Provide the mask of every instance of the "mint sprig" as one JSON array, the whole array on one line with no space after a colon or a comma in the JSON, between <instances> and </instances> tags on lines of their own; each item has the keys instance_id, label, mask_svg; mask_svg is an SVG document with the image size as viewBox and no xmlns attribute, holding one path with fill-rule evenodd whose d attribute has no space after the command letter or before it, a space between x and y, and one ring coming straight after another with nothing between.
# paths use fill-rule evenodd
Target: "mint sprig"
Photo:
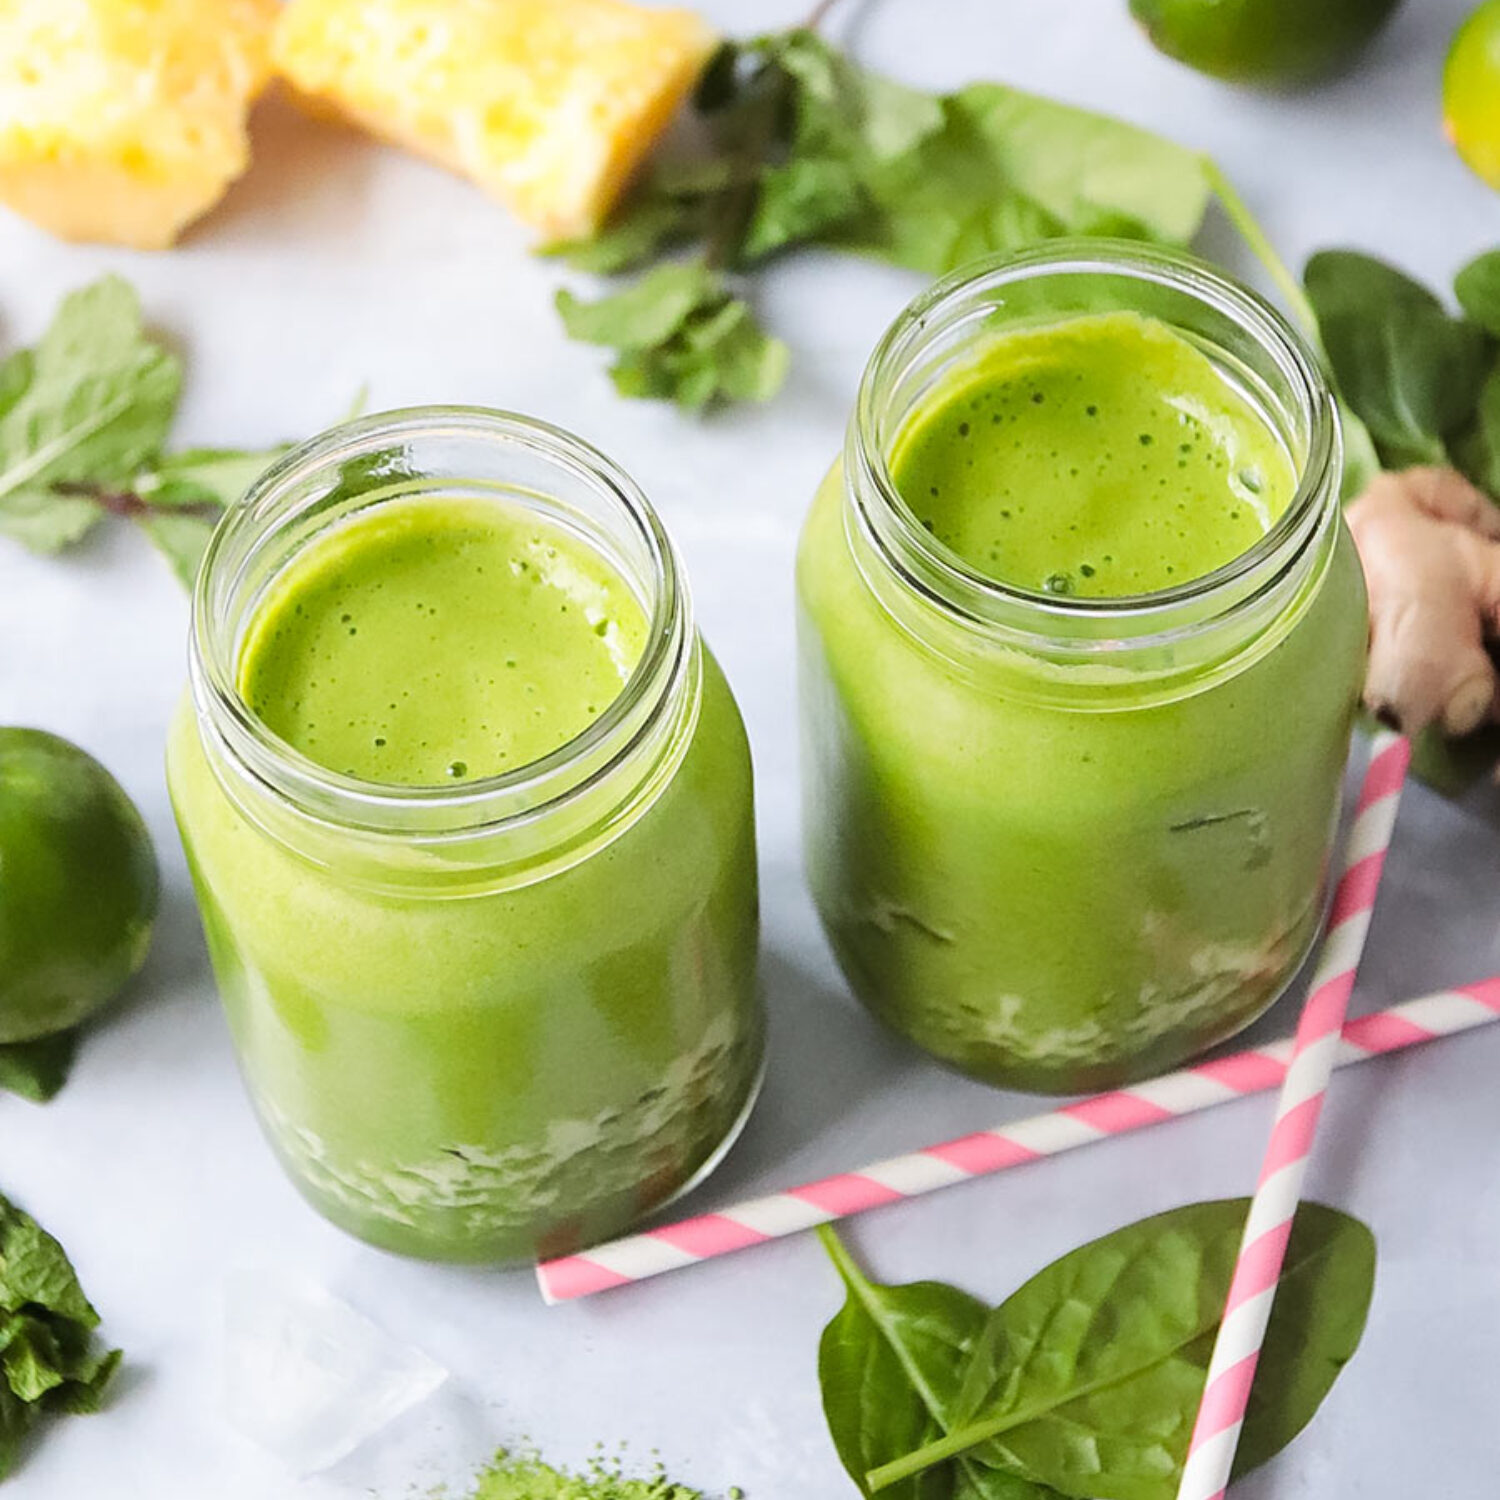
<instances>
[{"instance_id":1,"label":"mint sprig","mask_svg":"<svg viewBox=\"0 0 1500 1500\"><path fill-rule=\"evenodd\" d=\"M137 294L122 278L111 275L67 296L36 347L14 351L0 365L0 531L39 553L54 553L78 542L109 514L139 522L186 584L191 584L214 521L279 451L206 450L164 451L180 397L182 378L180 359L144 330Z\"/></svg>"}]
</instances>

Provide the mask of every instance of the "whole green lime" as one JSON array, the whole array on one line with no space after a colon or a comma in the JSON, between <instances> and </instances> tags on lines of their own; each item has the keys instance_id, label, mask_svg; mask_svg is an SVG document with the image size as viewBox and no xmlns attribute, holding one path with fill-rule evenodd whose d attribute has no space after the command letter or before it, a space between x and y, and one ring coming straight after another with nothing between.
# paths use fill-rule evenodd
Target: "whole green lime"
<instances>
[{"instance_id":1,"label":"whole green lime","mask_svg":"<svg viewBox=\"0 0 1500 1500\"><path fill-rule=\"evenodd\" d=\"M72 1028L110 1000L140 967L148 949L158 896L158 871L148 830L135 806L111 774L82 749L59 737L36 729L0 728L0 1044L28 1040Z\"/></svg>"},{"instance_id":2,"label":"whole green lime","mask_svg":"<svg viewBox=\"0 0 1500 1500\"><path fill-rule=\"evenodd\" d=\"M1130 10L1159 51L1204 73L1224 80L1275 86L1303 82L1341 67L1378 32L1401 0L1130 0Z\"/></svg>"},{"instance_id":3,"label":"whole green lime","mask_svg":"<svg viewBox=\"0 0 1500 1500\"><path fill-rule=\"evenodd\" d=\"M1490 186L1500 189L1500 0L1484 0L1457 31L1449 52L1443 76L1443 115L1446 134L1465 163Z\"/></svg>"}]
</instances>

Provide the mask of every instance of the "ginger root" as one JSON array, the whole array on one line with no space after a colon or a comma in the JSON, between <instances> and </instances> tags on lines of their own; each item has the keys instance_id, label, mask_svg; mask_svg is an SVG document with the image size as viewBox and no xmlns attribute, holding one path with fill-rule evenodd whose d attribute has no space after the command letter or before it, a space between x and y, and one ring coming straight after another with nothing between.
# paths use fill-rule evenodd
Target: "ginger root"
<instances>
[{"instance_id":1,"label":"ginger root","mask_svg":"<svg viewBox=\"0 0 1500 1500\"><path fill-rule=\"evenodd\" d=\"M1380 474L1345 513L1361 558L1370 596L1371 646L1364 702L1383 723L1411 735L1436 722L1450 735L1467 734L1497 715L1497 671L1486 644L1500 636L1500 509L1456 470L1432 467Z\"/></svg>"}]
</instances>

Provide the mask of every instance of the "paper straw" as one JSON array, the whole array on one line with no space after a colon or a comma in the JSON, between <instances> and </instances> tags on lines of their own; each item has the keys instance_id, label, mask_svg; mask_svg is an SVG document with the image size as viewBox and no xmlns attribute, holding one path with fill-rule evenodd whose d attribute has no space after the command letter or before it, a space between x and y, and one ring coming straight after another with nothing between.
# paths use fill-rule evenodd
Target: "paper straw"
<instances>
[{"instance_id":1,"label":"paper straw","mask_svg":"<svg viewBox=\"0 0 1500 1500\"><path fill-rule=\"evenodd\" d=\"M1376 735L1316 968L1295 1036L1292 1055L1280 1093L1273 1129L1251 1205L1178 1491L1178 1500L1221 1500L1227 1488L1262 1345L1355 978L1368 930L1410 756L1409 742L1384 730Z\"/></svg>"},{"instance_id":2,"label":"paper straw","mask_svg":"<svg viewBox=\"0 0 1500 1500\"><path fill-rule=\"evenodd\" d=\"M536 1270L542 1294L550 1304L576 1299L786 1236L892 1202L900 1201L1279 1087L1285 1076L1294 1040L1286 1038L1018 1122L1007 1124L784 1192L641 1233L540 1265ZM1500 975L1477 983L1442 991L1358 1018L1346 1024L1334 1066L1341 1068L1500 1020Z\"/></svg>"}]
</instances>

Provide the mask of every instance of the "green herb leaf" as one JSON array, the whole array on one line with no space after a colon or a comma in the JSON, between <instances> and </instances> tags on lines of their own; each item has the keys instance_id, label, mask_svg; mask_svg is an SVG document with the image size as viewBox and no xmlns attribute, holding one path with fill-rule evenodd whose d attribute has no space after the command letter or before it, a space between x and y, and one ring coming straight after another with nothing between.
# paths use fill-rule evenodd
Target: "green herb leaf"
<instances>
[{"instance_id":1,"label":"green herb leaf","mask_svg":"<svg viewBox=\"0 0 1500 1500\"><path fill-rule=\"evenodd\" d=\"M77 1032L70 1031L33 1041L0 1045L0 1087L35 1102L46 1102L58 1093L66 1081L77 1048Z\"/></svg>"},{"instance_id":2,"label":"green herb leaf","mask_svg":"<svg viewBox=\"0 0 1500 1500\"><path fill-rule=\"evenodd\" d=\"M1490 359L1489 341L1480 327L1449 315L1434 294L1392 266L1361 253L1333 249L1313 255L1304 272L1304 282L1319 322L1323 343L1343 397L1367 427L1387 468L1448 461L1447 438L1463 425L1473 411Z\"/></svg>"},{"instance_id":3,"label":"green herb leaf","mask_svg":"<svg viewBox=\"0 0 1500 1500\"><path fill-rule=\"evenodd\" d=\"M1493 498L1500 497L1500 364L1489 372L1480 390L1469 429L1450 444L1456 463L1470 479Z\"/></svg>"},{"instance_id":4,"label":"green herb leaf","mask_svg":"<svg viewBox=\"0 0 1500 1500\"><path fill-rule=\"evenodd\" d=\"M942 98L865 70L810 30L798 29L724 45L709 64L694 95L709 153L695 159L658 161L598 237L548 247L580 268L608 274L642 266L672 248L697 241L710 268L746 269L800 245L830 245L874 255L920 270L940 273L982 253L1022 247L1059 234L1110 234L1184 245L1200 225L1210 191L1200 157L1136 127L996 84L979 84ZM571 335L643 353L614 367L615 384L628 395L665 396L694 407L712 400L761 399L781 383L787 352L756 329L747 312L716 323L721 301L689 286L691 270L666 266L661 284L631 289L584 318L576 298L561 294L558 303ZM626 344L620 320L639 319L672 332ZM692 319L698 334L655 358L642 355L688 329ZM734 373L717 379L713 369L726 365Z\"/></svg>"},{"instance_id":5,"label":"green herb leaf","mask_svg":"<svg viewBox=\"0 0 1500 1500\"><path fill-rule=\"evenodd\" d=\"M216 524L215 519L188 511L163 510L140 517L140 524L149 537L166 558L181 583L190 591L194 588L203 555Z\"/></svg>"},{"instance_id":6,"label":"green herb leaf","mask_svg":"<svg viewBox=\"0 0 1500 1500\"><path fill-rule=\"evenodd\" d=\"M594 302L582 302L565 288L557 294L557 307L571 336L615 349L620 355L609 372L623 395L665 397L694 410L723 400L768 400L784 379L788 358L785 345L763 333L746 302L732 295L723 277L699 262L662 265L620 292Z\"/></svg>"},{"instance_id":7,"label":"green herb leaf","mask_svg":"<svg viewBox=\"0 0 1500 1500\"><path fill-rule=\"evenodd\" d=\"M158 508L177 508L206 506L224 509L238 502L248 488L285 449L277 447L258 451L206 448L188 449L162 457L150 472L136 482L135 491L146 505Z\"/></svg>"},{"instance_id":8,"label":"green herb leaf","mask_svg":"<svg viewBox=\"0 0 1500 1500\"><path fill-rule=\"evenodd\" d=\"M42 1413L83 1413L97 1410L120 1359L119 1352L98 1349L91 1333L99 1322L61 1245L26 1214L0 1196L0 1480L13 1468L22 1442Z\"/></svg>"},{"instance_id":9,"label":"green herb leaf","mask_svg":"<svg viewBox=\"0 0 1500 1500\"><path fill-rule=\"evenodd\" d=\"M540 254L561 259L581 271L605 276L635 269L667 250L701 236L705 228L700 193L693 190L678 191L665 186L662 172L651 172L598 234L592 238L557 241L542 248Z\"/></svg>"},{"instance_id":10,"label":"green herb leaf","mask_svg":"<svg viewBox=\"0 0 1500 1500\"><path fill-rule=\"evenodd\" d=\"M1160 137L1113 119L997 84L974 84L943 100L944 126L906 153L870 170L865 178L873 209L841 242L936 275L981 255L1020 248L1060 234L1123 236L1176 245L1187 244L1201 225L1210 192L1200 156Z\"/></svg>"},{"instance_id":11,"label":"green herb leaf","mask_svg":"<svg viewBox=\"0 0 1500 1500\"><path fill-rule=\"evenodd\" d=\"M722 278L699 262L663 265L621 291L592 302L581 301L565 288L557 292L556 303L568 334L576 339L621 350L644 350L661 344L673 337L693 313L707 302L723 300Z\"/></svg>"},{"instance_id":12,"label":"green herb leaf","mask_svg":"<svg viewBox=\"0 0 1500 1500\"><path fill-rule=\"evenodd\" d=\"M961 1455L1087 1500L1173 1500L1249 1205L1245 1199L1192 1205L1133 1224L1060 1258L994 1311L968 1357L949 1435L870 1475L877 1490ZM1239 1450L1236 1473L1243 1473L1278 1452L1310 1419L1360 1339L1373 1287L1374 1245L1368 1230L1350 1217L1313 1203L1298 1212Z\"/></svg>"},{"instance_id":13,"label":"green herb leaf","mask_svg":"<svg viewBox=\"0 0 1500 1500\"><path fill-rule=\"evenodd\" d=\"M1340 499L1346 502L1358 497L1381 470L1380 457L1368 427L1350 408L1342 396L1336 396L1336 403L1339 411L1344 451L1343 469L1340 487Z\"/></svg>"},{"instance_id":14,"label":"green herb leaf","mask_svg":"<svg viewBox=\"0 0 1500 1500\"><path fill-rule=\"evenodd\" d=\"M819 1351L819 1375L826 1418L840 1459L862 1494L870 1495L865 1477L870 1471L946 1433L956 1405L963 1366L984 1327L989 1310L979 1300L943 1283L924 1282L892 1287L871 1282L856 1265L832 1229L818 1231L846 1287L846 1304L824 1330ZM965 1460L923 1471L886 1492L896 1500L1053 1500L1053 1491Z\"/></svg>"},{"instance_id":15,"label":"green herb leaf","mask_svg":"<svg viewBox=\"0 0 1500 1500\"><path fill-rule=\"evenodd\" d=\"M121 485L151 463L165 439L181 389L179 361L144 333L136 294L121 278L109 276L65 298L48 330L30 356L10 356L0 375L0 530L38 551L54 551L79 539L100 518L100 508L87 498L59 493L54 487L71 483Z\"/></svg>"},{"instance_id":16,"label":"green herb leaf","mask_svg":"<svg viewBox=\"0 0 1500 1500\"><path fill-rule=\"evenodd\" d=\"M1454 291L1460 305L1469 318L1492 335L1500 338L1500 250L1491 250L1473 259L1458 272L1454 281Z\"/></svg>"}]
</instances>

